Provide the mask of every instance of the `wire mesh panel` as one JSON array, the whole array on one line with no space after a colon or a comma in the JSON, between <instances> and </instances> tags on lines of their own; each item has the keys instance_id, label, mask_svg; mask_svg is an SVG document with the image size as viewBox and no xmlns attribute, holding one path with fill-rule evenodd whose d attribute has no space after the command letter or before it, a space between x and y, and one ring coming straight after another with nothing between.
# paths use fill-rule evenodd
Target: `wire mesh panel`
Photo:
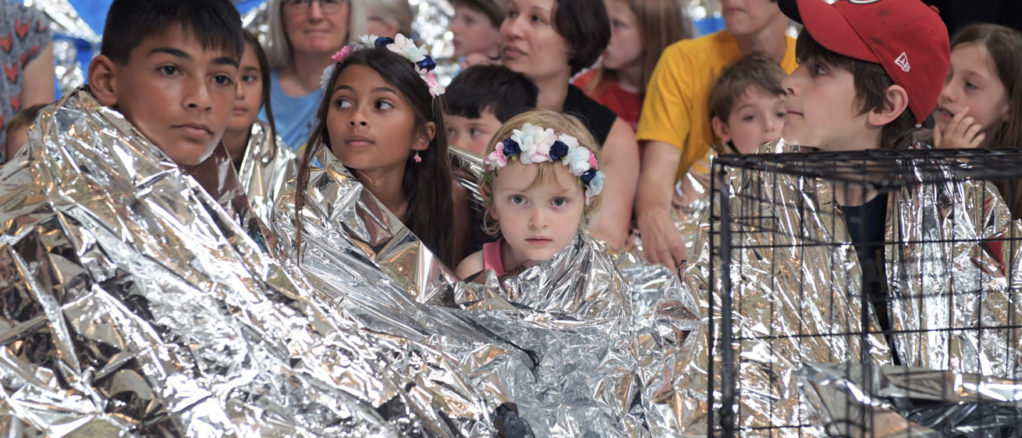
<instances>
[{"instance_id":1,"label":"wire mesh panel","mask_svg":"<svg viewBox=\"0 0 1022 438\"><path fill-rule=\"evenodd\" d=\"M709 434L729 436L920 436L935 435L1015 436L1015 423L1022 423L1022 332L1022 270L1020 253L1022 234L1008 204L1020 193L1014 187L1022 175L1022 152L1015 150L907 151L787 153L774 155L722 156L713 162L710 235L709 302Z\"/></svg>"}]
</instances>

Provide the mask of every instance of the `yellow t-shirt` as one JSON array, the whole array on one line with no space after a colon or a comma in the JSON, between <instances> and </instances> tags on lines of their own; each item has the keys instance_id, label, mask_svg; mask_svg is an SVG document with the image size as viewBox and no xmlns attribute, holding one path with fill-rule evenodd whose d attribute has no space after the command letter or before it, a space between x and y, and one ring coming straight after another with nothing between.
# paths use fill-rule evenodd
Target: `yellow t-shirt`
<instances>
[{"instance_id":1,"label":"yellow t-shirt","mask_svg":"<svg viewBox=\"0 0 1022 438\"><path fill-rule=\"evenodd\" d=\"M742 54L733 36L725 30L698 38L680 41L666 48L658 61L650 80L644 101L637 133L638 141L660 141L674 145L683 151L676 178L682 176L696 163L704 159L714 140L709 117L708 98L713 82L722 70ZM787 37L786 52L780 65L787 72L792 72L797 66L795 59L795 39ZM709 169L692 169L705 174Z\"/></svg>"}]
</instances>

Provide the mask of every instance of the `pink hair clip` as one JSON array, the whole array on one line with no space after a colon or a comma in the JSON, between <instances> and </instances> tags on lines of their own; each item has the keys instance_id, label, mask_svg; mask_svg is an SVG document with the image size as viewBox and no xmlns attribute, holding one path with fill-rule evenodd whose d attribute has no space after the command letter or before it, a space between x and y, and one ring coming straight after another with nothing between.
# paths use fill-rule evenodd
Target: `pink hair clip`
<instances>
[{"instance_id":1,"label":"pink hair clip","mask_svg":"<svg viewBox=\"0 0 1022 438\"><path fill-rule=\"evenodd\" d=\"M346 45L340 50L333 55L332 54L332 59L339 63L343 62L350 54L354 52L354 47L350 45Z\"/></svg>"}]
</instances>

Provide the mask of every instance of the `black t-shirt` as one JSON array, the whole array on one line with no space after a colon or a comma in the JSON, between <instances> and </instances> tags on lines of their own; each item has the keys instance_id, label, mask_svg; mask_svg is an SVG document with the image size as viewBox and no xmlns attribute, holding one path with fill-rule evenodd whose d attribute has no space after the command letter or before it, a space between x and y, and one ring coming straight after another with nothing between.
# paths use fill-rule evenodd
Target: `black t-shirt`
<instances>
[{"instance_id":1,"label":"black t-shirt","mask_svg":"<svg viewBox=\"0 0 1022 438\"><path fill-rule=\"evenodd\" d=\"M563 112L579 118L588 129L598 143L595 147L601 149L607 138L613 124L617 117L616 113L587 96L577 87L573 85L569 85L567 96L563 108Z\"/></svg>"},{"instance_id":2,"label":"black t-shirt","mask_svg":"<svg viewBox=\"0 0 1022 438\"><path fill-rule=\"evenodd\" d=\"M885 332L888 343L892 348L892 354L896 365L901 362L894 350L893 338L890 334L891 326L889 315L888 290L884 262L885 256L884 245L887 201L888 196L883 192L861 206L842 207L848 231L855 249L862 272L862 291L871 303L881 328Z\"/></svg>"}]
</instances>

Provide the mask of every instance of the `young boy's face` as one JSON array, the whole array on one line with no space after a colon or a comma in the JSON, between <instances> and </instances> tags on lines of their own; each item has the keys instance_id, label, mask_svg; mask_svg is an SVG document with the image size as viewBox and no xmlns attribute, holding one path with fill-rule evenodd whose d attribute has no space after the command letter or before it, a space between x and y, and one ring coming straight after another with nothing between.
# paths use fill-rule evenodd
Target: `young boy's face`
<instances>
[{"instance_id":1,"label":"young boy's face","mask_svg":"<svg viewBox=\"0 0 1022 438\"><path fill-rule=\"evenodd\" d=\"M815 60L807 60L781 82L787 92L785 99L785 115L782 136L788 143L816 147L826 150L855 150L874 149L879 146L879 133L870 130L866 114L861 111L857 101L853 74L848 70L824 64Z\"/></svg>"},{"instance_id":2,"label":"young boy's face","mask_svg":"<svg viewBox=\"0 0 1022 438\"><path fill-rule=\"evenodd\" d=\"M445 114L444 123L447 130L447 138L450 146L456 147L482 155L484 154L487 145L495 132L503 125L489 109L480 110L480 118L469 118L461 116Z\"/></svg>"},{"instance_id":3,"label":"young boy's face","mask_svg":"<svg viewBox=\"0 0 1022 438\"><path fill-rule=\"evenodd\" d=\"M238 73L238 58L220 48L204 49L192 33L186 32L179 26L172 26L163 32L147 37L131 51L129 58L124 64L113 63L110 79L114 105L138 130L179 165L197 165L209 156L220 140L229 120L236 95L235 85Z\"/></svg>"},{"instance_id":4,"label":"young boy's face","mask_svg":"<svg viewBox=\"0 0 1022 438\"><path fill-rule=\"evenodd\" d=\"M721 140L725 142L732 141L738 151L743 154L754 154L760 146L780 138L785 116L784 101L783 97L769 93L757 87L749 87L747 91L734 105L726 121L714 122L714 129Z\"/></svg>"}]
</instances>

